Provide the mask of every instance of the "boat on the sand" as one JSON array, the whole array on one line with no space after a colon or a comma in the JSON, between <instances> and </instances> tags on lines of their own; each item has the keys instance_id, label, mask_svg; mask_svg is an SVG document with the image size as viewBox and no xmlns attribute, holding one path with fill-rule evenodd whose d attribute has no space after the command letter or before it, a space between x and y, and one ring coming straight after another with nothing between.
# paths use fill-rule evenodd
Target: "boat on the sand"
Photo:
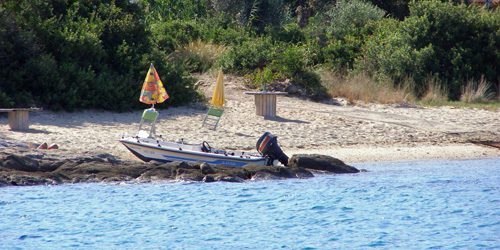
<instances>
[{"instance_id":1,"label":"boat on the sand","mask_svg":"<svg viewBox=\"0 0 500 250\"><path fill-rule=\"evenodd\" d=\"M137 136L131 137L123 137L120 141L127 149L140 159L147 162L151 161L166 162L178 161L193 162L205 162L211 164L217 164L235 167L242 167L250 165L259 165L266 166L273 165L276 159L286 166L288 163L288 156L285 155L277 143L277 137L266 131L259 139L256 146L258 153L251 153L240 151L235 151L216 149L213 148L206 142L198 144L189 144L182 142L170 142L155 138Z\"/></svg>"}]
</instances>

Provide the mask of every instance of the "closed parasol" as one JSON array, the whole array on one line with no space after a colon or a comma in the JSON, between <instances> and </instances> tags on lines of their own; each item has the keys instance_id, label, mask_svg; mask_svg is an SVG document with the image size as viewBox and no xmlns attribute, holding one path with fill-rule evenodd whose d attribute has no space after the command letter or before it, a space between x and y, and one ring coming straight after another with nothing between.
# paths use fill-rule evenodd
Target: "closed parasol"
<instances>
[{"instance_id":1,"label":"closed parasol","mask_svg":"<svg viewBox=\"0 0 500 250\"><path fill-rule=\"evenodd\" d=\"M222 70L219 70L218 77L217 77L215 89L212 98L211 103L213 107L222 108L223 108L224 104L224 91L223 74Z\"/></svg>"},{"instance_id":2,"label":"closed parasol","mask_svg":"<svg viewBox=\"0 0 500 250\"><path fill-rule=\"evenodd\" d=\"M152 104L154 108L154 104L163 102L170 97L169 96L165 89L161 80L157 72L152 63L151 64L144 82L139 100L143 103L148 104Z\"/></svg>"}]
</instances>

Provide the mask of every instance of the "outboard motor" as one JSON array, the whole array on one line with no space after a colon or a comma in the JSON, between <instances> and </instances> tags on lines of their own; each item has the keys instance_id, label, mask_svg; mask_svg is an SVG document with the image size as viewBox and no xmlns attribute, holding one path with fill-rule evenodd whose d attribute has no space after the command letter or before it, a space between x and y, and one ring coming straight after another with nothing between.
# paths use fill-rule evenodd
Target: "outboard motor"
<instances>
[{"instance_id":1,"label":"outboard motor","mask_svg":"<svg viewBox=\"0 0 500 250\"><path fill-rule=\"evenodd\" d=\"M284 165L287 166L288 162L288 157L282 150L278 144L277 140L277 136L272 135L270 132L265 132L259 139L257 142L256 147L257 150L262 156L270 158L271 162L277 159Z\"/></svg>"}]
</instances>

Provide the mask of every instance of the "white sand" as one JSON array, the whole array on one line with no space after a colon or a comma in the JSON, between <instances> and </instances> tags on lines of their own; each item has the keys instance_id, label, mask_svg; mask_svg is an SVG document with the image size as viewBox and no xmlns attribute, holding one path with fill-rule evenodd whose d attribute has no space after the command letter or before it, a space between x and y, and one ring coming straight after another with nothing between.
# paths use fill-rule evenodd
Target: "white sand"
<instances>
[{"instance_id":1,"label":"white sand","mask_svg":"<svg viewBox=\"0 0 500 250\"><path fill-rule=\"evenodd\" d=\"M268 131L278 136L281 146L288 155L299 153L320 153L334 156L348 162L441 159L463 159L489 157L500 157L500 149L466 143L470 140L483 140L500 141L500 111L492 111L473 109L460 109L448 107L430 108L417 108L399 107L392 105L338 106L287 97L278 97L277 119L268 120L256 115L252 96L242 94L245 90L241 83L241 79L225 76L227 107L216 132L201 127L202 120L206 111L197 106L162 109L156 131L166 139L176 141L182 138L187 142L198 143L206 140L215 148L237 149L254 151L255 143L261 134ZM94 152L104 152L128 159L136 159L117 141L125 131L130 135L136 133L139 125L141 111L118 113L95 111L87 111L74 113L42 111L30 114L31 127L28 132L9 131L6 117L0 117L0 139L4 139L36 144L44 142L59 144L61 153L76 154ZM210 97L215 76L203 76L200 87Z\"/></svg>"},{"instance_id":2,"label":"white sand","mask_svg":"<svg viewBox=\"0 0 500 250\"><path fill-rule=\"evenodd\" d=\"M291 154L298 153L331 155L344 160L350 163L363 162L377 162L400 161L431 160L471 159L486 158L495 158L500 157L500 149L470 144L451 144L449 145L423 145L408 147L410 146L352 146L340 148L335 148L320 150L301 150L297 151L293 150L286 152Z\"/></svg>"}]
</instances>

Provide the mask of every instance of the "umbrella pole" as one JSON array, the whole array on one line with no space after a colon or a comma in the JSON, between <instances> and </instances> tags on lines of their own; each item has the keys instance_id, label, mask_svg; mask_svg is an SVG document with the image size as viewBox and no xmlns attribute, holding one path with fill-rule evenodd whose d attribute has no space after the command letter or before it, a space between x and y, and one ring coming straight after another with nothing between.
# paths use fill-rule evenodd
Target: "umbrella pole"
<instances>
[{"instance_id":1,"label":"umbrella pole","mask_svg":"<svg viewBox=\"0 0 500 250\"><path fill-rule=\"evenodd\" d=\"M151 125L150 138L155 138L156 136L156 126L155 128L156 122L156 118ZM151 108L154 112L155 111L154 106L155 104L153 103Z\"/></svg>"}]
</instances>

